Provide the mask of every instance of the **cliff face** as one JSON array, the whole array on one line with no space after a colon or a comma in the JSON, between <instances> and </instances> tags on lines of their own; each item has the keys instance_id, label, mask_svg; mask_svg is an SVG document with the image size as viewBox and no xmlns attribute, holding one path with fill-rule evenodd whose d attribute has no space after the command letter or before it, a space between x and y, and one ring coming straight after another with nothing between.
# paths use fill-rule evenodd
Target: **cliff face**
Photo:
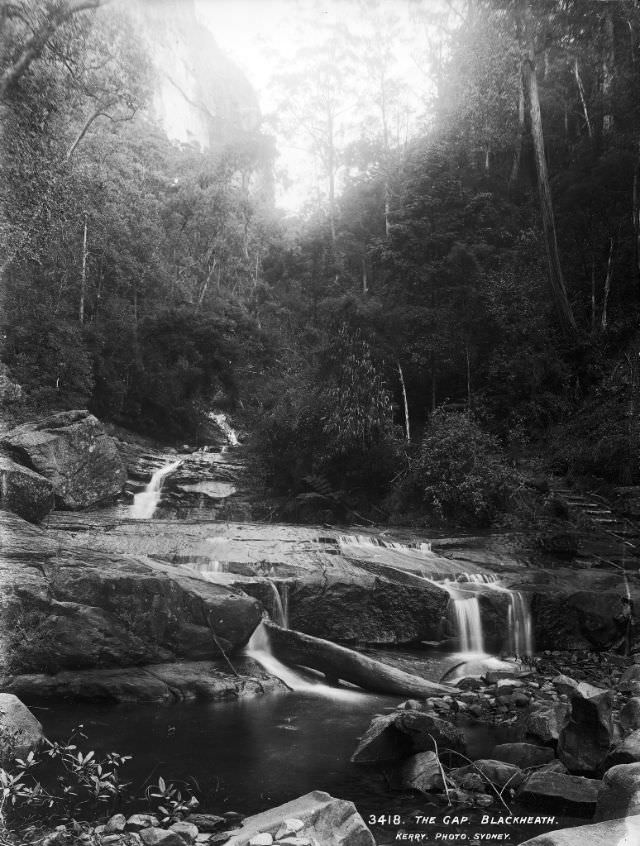
<instances>
[{"instance_id":1,"label":"cliff face","mask_svg":"<svg viewBox=\"0 0 640 846\"><path fill-rule=\"evenodd\" d=\"M140 20L139 31L145 43L154 68L155 86L152 107L153 115L171 139L185 143L198 143L203 149L214 148L229 143L258 128L260 116L257 98L250 84L239 68L223 54L209 30L197 20L194 0L127 0L127 9Z\"/></svg>"}]
</instances>

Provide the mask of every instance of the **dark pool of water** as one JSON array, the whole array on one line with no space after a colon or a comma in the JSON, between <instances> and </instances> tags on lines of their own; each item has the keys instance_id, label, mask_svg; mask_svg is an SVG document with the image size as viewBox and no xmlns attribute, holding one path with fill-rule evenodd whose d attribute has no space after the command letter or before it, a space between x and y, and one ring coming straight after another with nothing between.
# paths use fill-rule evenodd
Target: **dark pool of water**
<instances>
[{"instance_id":1,"label":"dark pool of water","mask_svg":"<svg viewBox=\"0 0 640 846\"><path fill-rule=\"evenodd\" d=\"M505 809L465 812L471 821L457 825L443 822L443 816L456 813L439 800L396 791L391 771L352 765L349 760L359 737L366 729L373 715L397 704L397 698L356 694L337 699L312 693L300 692L223 703L183 703L170 706L104 706L63 703L35 710L49 739L65 740L79 723L87 737L80 745L99 754L114 751L134 755L121 774L141 797L146 786L162 776L165 780L196 781L203 809L214 812L233 810L249 815L285 802L313 790L324 790L335 796L352 800L373 831L379 844L394 844L398 830L430 832L425 844L448 842L435 836L462 832L471 843L474 831L510 832L509 842L518 844L546 829L587 822L559 816L555 826L480 826L482 813L506 813ZM411 822L416 813L437 817L437 823L426 826ZM388 814L386 822L371 824L370 816L377 819Z\"/></svg>"}]
</instances>

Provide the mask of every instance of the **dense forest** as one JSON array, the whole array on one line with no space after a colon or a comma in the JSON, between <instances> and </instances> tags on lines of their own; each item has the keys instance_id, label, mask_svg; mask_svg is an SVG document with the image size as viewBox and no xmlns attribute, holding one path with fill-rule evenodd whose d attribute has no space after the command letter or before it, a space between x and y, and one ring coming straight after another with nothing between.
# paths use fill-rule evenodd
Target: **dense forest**
<instances>
[{"instance_id":1,"label":"dense forest","mask_svg":"<svg viewBox=\"0 0 640 846\"><path fill-rule=\"evenodd\" d=\"M295 217L283 215L273 200L277 148L274 123L247 129L208 148L172 142L149 115L154 81L139 23L122 4L106 5L98 0L0 1L0 229L3 314L3 404L12 417L86 405L102 419L169 441L197 443L202 420L212 407L225 408L251 434L255 468L292 514L322 506L338 517L347 509L373 509L374 517L425 512L484 524L506 507L525 467L611 486L639 483L640 143L640 9L635 2L469 0L409 3L433 88L406 132L406 100L392 60L399 36L388 6L363 3L367 37L342 26L327 27L323 42L280 74L279 131L300 132L310 145L326 187ZM368 120L349 134L335 129L354 100L366 105Z\"/></svg>"}]
</instances>

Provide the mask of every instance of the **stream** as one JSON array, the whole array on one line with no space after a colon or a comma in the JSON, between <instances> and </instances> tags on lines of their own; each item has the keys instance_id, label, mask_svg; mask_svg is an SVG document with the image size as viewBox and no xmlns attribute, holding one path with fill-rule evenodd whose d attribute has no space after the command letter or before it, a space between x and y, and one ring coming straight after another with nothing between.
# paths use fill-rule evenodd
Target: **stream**
<instances>
[{"instance_id":1,"label":"stream","mask_svg":"<svg viewBox=\"0 0 640 846\"><path fill-rule=\"evenodd\" d=\"M108 705L42 701L32 705L50 740L65 741L79 724L87 738L82 745L101 754L112 751L133 756L122 775L139 795L161 775L165 780L193 783L206 811L251 814L278 805L314 789L353 801L366 821L383 814L399 814L404 824L417 812L443 816L447 809L437 797L392 790L385 768L353 765L349 760L373 716L391 711L403 697L374 695L346 685L337 688L325 684L323 676L285 666L272 655L262 626L258 626L245 652L288 686L291 692L220 702L183 702L171 705ZM467 661L457 674L474 675L503 663L487 653L478 596L503 592L505 641L517 655L533 651L529 610L525 593L510 590L481 567L465 568L433 553L427 541L399 543L380 536L335 533L323 538L315 528L261 524L167 520L162 504L164 487L184 463L174 454L152 472L150 481L134 495L130 505L78 514L53 515L53 528L72 537L85 535L93 520L103 549L149 554L198 571L202 577L231 585L237 578L267 577L269 614L280 626L288 627L289 596L286 578L345 554L344 559L384 566L410 580L435 582L449 594L448 627L457 634L451 649L390 650L389 654L429 680L438 681L452 668ZM231 482L181 482L179 490L223 500L236 492ZM510 738L498 728L469 738L470 755L487 757L494 744ZM393 842L398 825L388 826L371 824L378 843ZM239 440L220 414L218 422L233 451ZM289 564L282 567L282 548L286 546ZM519 841L527 838L525 827L517 835ZM269 580L277 570L280 582ZM384 649L372 653L384 659Z\"/></svg>"}]
</instances>

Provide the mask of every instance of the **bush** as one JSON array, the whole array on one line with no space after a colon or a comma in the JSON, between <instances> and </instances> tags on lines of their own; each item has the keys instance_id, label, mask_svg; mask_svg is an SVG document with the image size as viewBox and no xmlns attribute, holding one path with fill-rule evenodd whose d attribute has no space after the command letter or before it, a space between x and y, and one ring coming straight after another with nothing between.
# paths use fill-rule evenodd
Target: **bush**
<instances>
[{"instance_id":1,"label":"bush","mask_svg":"<svg viewBox=\"0 0 640 846\"><path fill-rule=\"evenodd\" d=\"M508 465L495 439L481 429L468 413L438 411L433 415L430 426L423 439L419 454L411 469L411 482L420 492L429 509L446 519L459 519L478 524L488 524L505 507L516 484L516 474Z\"/></svg>"}]
</instances>

